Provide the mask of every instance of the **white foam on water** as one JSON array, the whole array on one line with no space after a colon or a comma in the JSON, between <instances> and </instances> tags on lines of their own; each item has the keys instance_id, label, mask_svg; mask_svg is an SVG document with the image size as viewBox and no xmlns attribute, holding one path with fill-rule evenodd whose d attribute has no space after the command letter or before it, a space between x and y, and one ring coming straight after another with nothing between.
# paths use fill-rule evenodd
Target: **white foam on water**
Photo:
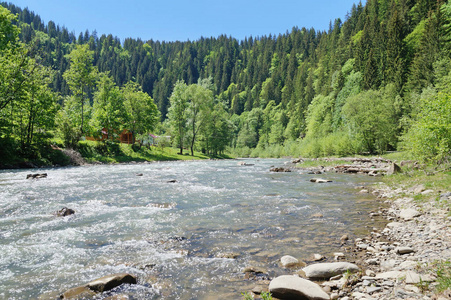
<instances>
[{"instance_id":1,"label":"white foam on water","mask_svg":"<svg viewBox=\"0 0 451 300\"><path fill-rule=\"evenodd\" d=\"M48 178L33 180L25 179L30 170L0 172L0 298L36 298L40 292L61 291L111 273L130 272L141 278L158 278L157 283L138 285L127 290L132 298L193 299L192 293L201 293L225 288L224 282L235 276L242 277L241 270L251 260L263 261L269 259L269 254L279 252L281 246L274 239L315 237L315 233L329 235L331 227L341 227L345 220L350 231L354 225L347 219L348 212L355 210L352 192L339 192L340 185L353 187L337 174L336 185L312 186L302 174L269 174L269 166L282 164L283 160L245 160L255 166L237 166L237 161L216 161L90 166L75 168L33 170L32 173L48 173ZM57 218L53 213L65 206L75 210L75 215ZM238 252L238 259L211 258L220 252ZM309 217L315 211L321 211L325 217L318 224ZM283 246L284 251L302 251L302 246L292 243ZM257 252L257 257L243 249L266 249ZM154 203L172 203L170 207L156 207ZM366 222L354 217L351 222ZM169 292L164 288L166 283L172 288ZM177 183L166 183L174 178ZM18 282L28 283L20 286ZM188 237L179 239L173 237Z\"/></svg>"}]
</instances>

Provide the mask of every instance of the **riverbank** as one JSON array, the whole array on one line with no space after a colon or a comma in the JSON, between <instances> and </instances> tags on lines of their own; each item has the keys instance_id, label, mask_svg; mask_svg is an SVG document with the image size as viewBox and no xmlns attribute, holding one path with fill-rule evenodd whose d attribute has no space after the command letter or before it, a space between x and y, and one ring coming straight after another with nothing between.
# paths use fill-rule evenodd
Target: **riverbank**
<instances>
[{"instance_id":1,"label":"riverbank","mask_svg":"<svg viewBox=\"0 0 451 300\"><path fill-rule=\"evenodd\" d=\"M70 149L64 149L57 145L50 145L33 157L26 158L14 152L9 153L0 159L0 169L22 169L48 167L75 166L94 164L142 163L146 162L165 161L200 160L213 158L200 152L195 152L193 157L187 151L182 155L178 154L179 150L171 147L138 147L134 145L113 143L103 143L92 141L81 141L76 150ZM214 158L231 158L225 154Z\"/></svg>"},{"instance_id":2,"label":"riverbank","mask_svg":"<svg viewBox=\"0 0 451 300\"><path fill-rule=\"evenodd\" d=\"M365 194L372 193L380 203L380 209L367 212L371 218L385 218L388 224L383 228L374 227L370 234L351 240L344 236L342 247L334 259L353 263L359 267L359 271L353 274L347 272L318 283L331 299L389 299L422 299L426 300L451 299L451 223L450 206L451 194L448 189L451 175L445 172L430 170L414 162L399 162L404 168L386 159L368 159L364 158L328 159L315 160L298 160L292 161L313 174L320 174L326 178L329 172L365 173L374 176L389 173L380 184L359 187L355 192ZM307 278L305 273L308 269L304 268L300 272L296 270L297 274ZM310 267L324 265L312 263Z\"/></svg>"}]
</instances>

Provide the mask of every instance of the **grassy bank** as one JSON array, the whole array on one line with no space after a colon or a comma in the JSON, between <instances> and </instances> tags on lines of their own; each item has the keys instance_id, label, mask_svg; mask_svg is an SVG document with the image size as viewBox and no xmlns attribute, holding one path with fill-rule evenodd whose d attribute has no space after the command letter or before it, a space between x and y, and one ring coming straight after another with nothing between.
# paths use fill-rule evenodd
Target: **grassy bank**
<instances>
[{"instance_id":1,"label":"grassy bank","mask_svg":"<svg viewBox=\"0 0 451 300\"><path fill-rule=\"evenodd\" d=\"M195 151L192 157L187 149L182 155L178 154L179 150L171 147L141 147L134 145L104 142L88 141L80 141L77 146L76 150L81 156L86 163L120 163L135 162L158 161L195 160L209 159L213 158L222 159L228 159L233 158L229 155L209 156ZM20 151L20 147L13 140L2 140L0 144L0 169L25 168L56 166L66 166L72 163L70 158L64 153L62 142L56 139L47 144L42 144L26 152Z\"/></svg>"}]
</instances>

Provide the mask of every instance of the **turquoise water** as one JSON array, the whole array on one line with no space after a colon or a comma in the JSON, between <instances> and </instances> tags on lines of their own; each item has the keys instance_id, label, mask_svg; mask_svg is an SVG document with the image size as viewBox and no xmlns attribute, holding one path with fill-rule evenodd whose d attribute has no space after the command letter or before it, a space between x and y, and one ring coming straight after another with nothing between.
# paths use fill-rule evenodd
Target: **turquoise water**
<instances>
[{"instance_id":1,"label":"turquoise water","mask_svg":"<svg viewBox=\"0 0 451 300\"><path fill-rule=\"evenodd\" d=\"M269 173L270 166L284 166L285 159L250 159L245 161L253 166L243 166L236 160L88 166L55 169L0 171L0 299L42 299L53 298L63 291L111 273L128 272L138 276L138 285L119 288L120 292L134 299L221 299L220 295L235 295L235 299L256 283L245 279L242 268L252 265L266 268L270 277L289 273L277 264L282 255L291 255L307 261L314 252L329 256L340 250L339 238L345 233L351 235L365 231L369 221L367 212L379 206L371 195L358 194L354 187L375 180L367 176L335 174L309 175L302 171L287 173ZM67 217L56 217L53 213L64 207L73 208L77 214ZM48 172L48 178L26 181L26 174ZM334 180L327 184L316 184L308 182L312 176ZM320 212L324 218L312 217ZM232 252L235 259L228 258Z\"/></svg>"}]
</instances>

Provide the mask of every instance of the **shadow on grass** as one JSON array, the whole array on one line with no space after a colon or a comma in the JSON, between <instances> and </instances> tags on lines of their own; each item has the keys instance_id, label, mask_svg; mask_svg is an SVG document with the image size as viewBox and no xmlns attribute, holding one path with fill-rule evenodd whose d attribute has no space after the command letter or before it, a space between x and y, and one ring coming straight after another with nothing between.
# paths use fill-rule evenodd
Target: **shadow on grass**
<instances>
[{"instance_id":1,"label":"shadow on grass","mask_svg":"<svg viewBox=\"0 0 451 300\"><path fill-rule=\"evenodd\" d=\"M216 159L230 159L231 157L227 155L219 155L209 156L197 151L192 157L188 151L182 154L178 153L179 149L168 147L163 148L151 147L137 147L132 145L113 143L107 143L91 141L83 141L79 143L79 151L85 160L91 163L99 162L102 163L119 163L136 162L159 161L195 160Z\"/></svg>"}]
</instances>

